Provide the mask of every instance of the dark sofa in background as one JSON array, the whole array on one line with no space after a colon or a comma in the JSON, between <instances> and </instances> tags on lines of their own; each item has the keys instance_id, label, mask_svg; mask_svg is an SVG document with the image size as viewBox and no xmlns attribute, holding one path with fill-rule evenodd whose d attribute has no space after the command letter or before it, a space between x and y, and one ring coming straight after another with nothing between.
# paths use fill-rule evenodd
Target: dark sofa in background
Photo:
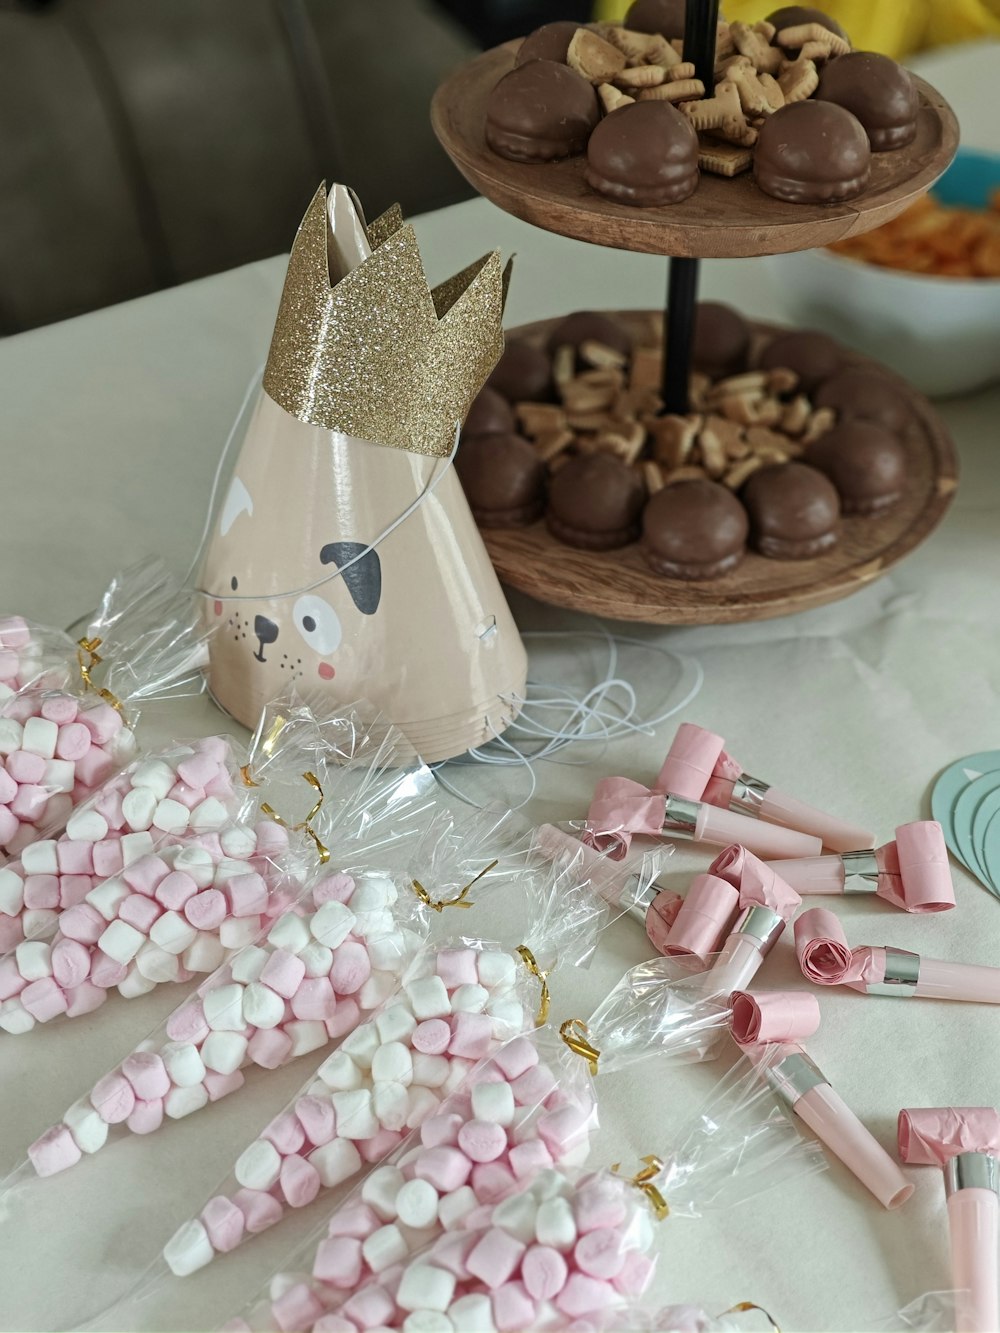
<instances>
[{"instance_id":1,"label":"dark sofa in background","mask_svg":"<svg viewBox=\"0 0 1000 1333\"><path fill-rule=\"evenodd\" d=\"M439 148L429 127L428 100L443 75L473 50L472 38L423 0L0 0L0 333L9 334L287 250L302 212L320 179L345 181L356 187L371 217L396 199L408 214L443 206L471 193Z\"/></svg>"}]
</instances>

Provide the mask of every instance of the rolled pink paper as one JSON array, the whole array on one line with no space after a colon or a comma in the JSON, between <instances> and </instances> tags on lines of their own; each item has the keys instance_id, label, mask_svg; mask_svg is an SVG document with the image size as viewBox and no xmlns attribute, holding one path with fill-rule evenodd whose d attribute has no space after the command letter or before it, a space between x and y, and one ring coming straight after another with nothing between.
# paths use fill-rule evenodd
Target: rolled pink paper
<instances>
[{"instance_id":1,"label":"rolled pink paper","mask_svg":"<svg viewBox=\"0 0 1000 1333\"><path fill-rule=\"evenodd\" d=\"M624 857L635 834L659 837L673 830L681 831L695 840L723 845L738 842L764 857L811 855L821 851L820 839L791 830L778 827L700 802L651 791L640 784L621 777L610 777L598 782L588 813L586 839L593 847L615 859Z\"/></svg>"},{"instance_id":2,"label":"rolled pink paper","mask_svg":"<svg viewBox=\"0 0 1000 1333\"><path fill-rule=\"evenodd\" d=\"M706 796L706 789L723 752L724 742L723 738L695 724L683 722L679 727L654 785L654 790L694 800L712 799Z\"/></svg>"},{"instance_id":3,"label":"rolled pink paper","mask_svg":"<svg viewBox=\"0 0 1000 1333\"><path fill-rule=\"evenodd\" d=\"M717 951L733 923L739 907L739 892L729 882L711 874L701 874L693 880L687 894L680 904L661 952L667 955L691 955L705 962L709 955Z\"/></svg>"},{"instance_id":4,"label":"rolled pink paper","mask_svg":"<svg viewBox=\"0 0 1000 1333\"><path fill-rule=\"evenodd\" d=\"M540 825L534 834L534 845L540 854L551 860L563 855L581 857L594 889L607 901L616 907L621 907L643 925L652 944L660 953L683 901L679 895L653 881L650 885L642 882L638 874L629 875L628 871L579 839L552 825Z\"/></svg>"},{"instance_id":5,"label":"rolled pink paper","mask_svg":"<svg viewBox=\"0 0 1000 1333\"><path fill-rule=\"evenodd\" d=\"M769 1043L798 1043L817 1032L820 1022L820 1010L816 996L808 992L750 992L737 991L732 994L730 1027L734 1038L741 1046Z\"/></svg>"},{"instance_id":6,"label":"rolled pink paper","mask_svg":"<svg viewBox=\"0 0 1000 1333\"><path fill-rule=\"evenodd\" d=\"M763 1064L764 1078L776 1093L826 1146L887 1209L899 1208L911 1195L914 1187L904 1177L898 1165L830 1085L826 1077L800 1045L778 1043L778 1059ZM774 1044L749 1047L745 1051L753 1058L755 1049L763 1053L774 1049Z\"/></svg>"},{"instance_id":7,"label":"rolled pink paper","mask_svg":"<svg viewBox=\"0 0 1000 1333\"><path fill-rule=\"evenodd\" d=\"M724 879L738 890L741 913L713 967L706 974L706 989L711 993L727 995L746 988L783 932L786 924L801 904L799 896L773 869L744 847L733 845L724 850L709 867L709 873Z\"/></svg>"},{"instance_id":8,"label":"rolled pink paper","mask_svg":"<svg viewBox=\"0 0 1000 1333\"><path fill-rule=\"evenodd\" d=\"M723 738L694 724L684 723L679 728L654 786L655 790L694 800L703 800L719 807L753 815L761 820L818 837L822 844L838 852L874 847L875 837L872 832L846 823L747 773L740 762L725 751Z\"/></svg>"},{"instance_id":9,"label":"rolled pink paper","mask_svg":"<svg viewBox=\"0 0 1000 1333\"><path fill-rule=\"evenodd\" d=\"M957 1292L956 1333L998 1333L1000 1318L998 1238L1000 1231L1000 1163L1000 1115L994 1107L968 1108L920 1108L900 1111L898 1123L899 1154L904 1161L916 1165L943 1165L948 1210L953 1282Z\"/></svg>"},{"instance_id":10,"label":"rolled pink paper","mask_svg":"<svg viewBox=\"0 0 1000 1333\"><path fill-rule=\"evenodd\" d=\"M866 946L850 949L839 920L826 909L816 908L803 913L795 922L796 954L804 976L818 985L844 985L866 994L1000 1004L1000 968L990 967L925 958L918 954L888 946Z\"/></svg>"},{"instance_id":11,"label":"rolled pink paper","mask_svg":"<svg viewBox=\"0 0 1000 1333\"><path fill-rule=\"evenodd\" d=\"M956 904L942 829L936 821L917 821L897 828L896 839L872 851L863 849L839 855L778 860L774 868L803 895L850 895L858 893L874 893L903 910L915 913L927 913L948 910Z\"/></svg>"}]
</instances>

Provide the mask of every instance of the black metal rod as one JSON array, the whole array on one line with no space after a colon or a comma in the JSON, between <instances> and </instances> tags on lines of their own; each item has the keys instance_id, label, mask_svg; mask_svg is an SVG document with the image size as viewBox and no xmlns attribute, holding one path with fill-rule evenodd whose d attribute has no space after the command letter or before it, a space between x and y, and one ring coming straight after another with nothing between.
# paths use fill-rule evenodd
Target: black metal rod
<instances>
[{"instance_id":1,"label":"black metal rod","mask_svg":"<svg viewBox=\"0 0 1000 1333\"><path fill-rule=\"evenodd\" d=\"M665 351L663 385L664 411L669 414L686 415L689 407L688 391L699 269L699 259L673 258L669 261L667 305L664 318ZM709 96L714 86L715 55L719 0L686 0L683 59L694 64L696 77L702 81Z\"/></svg>"}]
</instances>

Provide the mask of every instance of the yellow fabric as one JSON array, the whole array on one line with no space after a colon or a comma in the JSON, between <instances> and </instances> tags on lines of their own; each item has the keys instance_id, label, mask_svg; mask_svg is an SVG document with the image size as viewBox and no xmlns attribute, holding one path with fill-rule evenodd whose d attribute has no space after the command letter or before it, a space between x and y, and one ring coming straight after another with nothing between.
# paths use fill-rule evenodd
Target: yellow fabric
<instances>
[{"instance_id":1,"label":"yellow fabric","mask_svg":"<svg viewBox=\"0 0 1000 1333\"><path fill-rule=\"evenodd\" d=\"M898 59L921 49L984 37L1000 37L1000 0L828 0L818 6L837 20L848 33L855 49L878 51ZM781 0L729 0L722 6L726 17L732 20L757 21L779 6ZM595 0L595 18L614 21L622 20L631 0Z\"/></svg>"}]
</instances>

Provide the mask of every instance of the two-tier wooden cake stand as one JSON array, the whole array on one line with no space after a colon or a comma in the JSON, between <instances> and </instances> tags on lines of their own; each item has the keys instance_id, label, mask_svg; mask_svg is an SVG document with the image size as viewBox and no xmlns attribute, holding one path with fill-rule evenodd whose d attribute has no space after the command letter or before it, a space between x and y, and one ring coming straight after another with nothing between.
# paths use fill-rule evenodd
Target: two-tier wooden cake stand
<instances>
[{"instance_id":1,"label":"two-tier wooden cake stand","mask_svg":"<svg viewBox=\"0 0 1000 1333\"><path fill-rule=\"evenodd\" d=\"M873 155L870 185L861 196L839 205L789 204L760 192L749 173L732 179L702 174L697 190L682 203L660 208L636 208L614 203L588 189L581 157L543 165L515 163L493 153L484 140L486 101L497 81L514 65L516 42L488 51L459 68L436 92L431 111L433 128L452 160L480 193L508 212L549 231L605 246L669 256L667 307L663 317L666 348L663 396L666 412L686 414L692 333L700 258L749 257L805 250L867 231L891 219L929 189L952 160L958 143L958 122L943 97L917 78L920 101L916 138L903 149ZM907 442L911 459L910 486L903 500L884 516L843 518L841 539L831 553L806 561L777 561L750 553L731 574L699 584L666 578L649 571L636 545L598 554L558 543L542 522L521 529L484 529L483 536L499 575L506 583L544 602L614 618L666 624L712 623L769 618L836 600L878 577L926 538L942 519L957 483L957 459L946 429L927 401L909 385L892 376L912 411ZM687 0L684 59L693 62L706 88L712 85L718 0ZM648 343L650 312L617 312L616 317ZM543 342L554 320L512 331L515 336ZM873 364L845 348L845 362Z\"/></svg>"}]
</instances>

